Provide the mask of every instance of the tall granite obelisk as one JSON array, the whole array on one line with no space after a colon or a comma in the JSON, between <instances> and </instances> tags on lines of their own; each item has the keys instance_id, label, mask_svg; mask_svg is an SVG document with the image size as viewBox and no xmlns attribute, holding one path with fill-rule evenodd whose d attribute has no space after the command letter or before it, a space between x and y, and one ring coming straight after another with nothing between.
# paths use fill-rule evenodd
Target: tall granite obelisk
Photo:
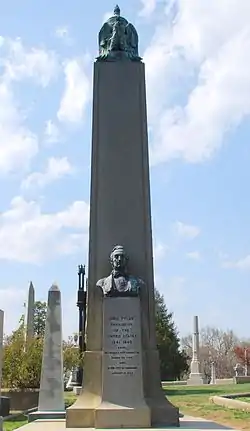
<instances>
[{"instance_id":1,"label":"tall granite obelisk","mask_svg":"<svg viewBox=\"0 0 250 431\"><path fill-rule=\"evenodd\" d=\"M114 314L105 322L112 299L103 298L101 291L96 288L96 283L110 272L109 256L115 245L122 244L129 255L128 272L144 280L144 285L140 294L141 320L142 370L143 396L150 413L150 420L146 426L157 424L179 426L179 411L166 398L161 386L159 359L156 344L154 288L150 196L147 125L145 79L145 67L138 53L138 35L133 25L120 15L119 6L115 7L114 14L102 27L99 34L99 56L94 65L93 115L92 146L90 221L88 292L86 340L86 349L84 361L84 388L76 403L66 411L66 427L96 427L100 428L145 427L145 420L140 421L139 413L135 411L134 422L127 420L131 405L122 402L123 386L123 378L112 376L112 383L107 391L103 369L105 362L104 358L108 344L103 338L102 325L111 325L112 320L118 319L117 314L122 305L117 300L117 308L113 305ZM114 401L118 388L121 392L117 398L117 406ZM126 382L126 393L132 392ZM137 395L138 403L143 404ZM136 309L136 301L132 304ZM128 315L123 318L130 319Z\"/></svg>"}]
</instances>

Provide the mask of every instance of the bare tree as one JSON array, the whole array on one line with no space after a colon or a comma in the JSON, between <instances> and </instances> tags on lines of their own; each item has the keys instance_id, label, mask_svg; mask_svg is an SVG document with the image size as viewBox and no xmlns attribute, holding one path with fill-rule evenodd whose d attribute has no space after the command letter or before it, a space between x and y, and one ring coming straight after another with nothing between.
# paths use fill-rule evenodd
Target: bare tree
<instances>
[{"instance_id":1,"label":"bare tree","mask_svg":"<svg viewBox=\"0 0 250 431\"><path fill-rule=\"evenodd\" d=\"M200 334L200 359L202 371L207 378L209 378L211 373L211 361L215 362L217 378L231 378L234 372L233 369L236 363L235 348L239 344L239 340L232 330L223 331L223 330L216 328L207 326L207 327L201 329ZM182 339L182 346L188 354L188 355L192 357L192 335L190 334Z\"/></svg>"}]
</instances>

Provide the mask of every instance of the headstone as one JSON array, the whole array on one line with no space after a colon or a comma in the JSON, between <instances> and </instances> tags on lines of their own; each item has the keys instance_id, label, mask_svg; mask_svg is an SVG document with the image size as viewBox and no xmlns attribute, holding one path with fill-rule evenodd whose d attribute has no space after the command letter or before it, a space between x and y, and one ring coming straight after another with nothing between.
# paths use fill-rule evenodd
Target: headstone
<instances>
[{"instance_id":1,"label":"headstone","mask_svg":"<svg viewBox=\"0 0 250 431\"><path fill-rule=\"evenodd\" d=\"M59 419L65 417L64 390L63 365L62 332L61 298L61 294L59 288L53 284L49 291L48 296L47 312L45 330L42 365L38 406L38 411L34 412L29 415L29 421L37 419Z\"/></svg>"},{"instance_id":2,"label":"headstone","mask_svg":"<svg viewBox=\"0 0 250 431\"><path fill-rule=\"evenodd\" d=\"M4 311L2 310L0 310L0 404L1 402L1 389L2 375L3 357L3 336L4 318ZM3 418L4 417L0 416L0 431L3 431Z\"/></svg>"},{"instance_id":3,"label":"headstone","mask_svg":"<svg viewBox=\"0 0 250 431\"><path fill-rule=\"evenodd\" d=\"M211 365L211 379L210 384L216 384L216 375L215 362L212 362Z\"/></svg>"},{"instance_id":4,"label":"headstone","mask_svg":"<svg viewBox=\"0 0 250 431\"><path fill-rule=\"evenodd\" d=\"M26 343L27 343L33 339L34 335L34 312L35 298L35 294L34 287L32 281L31 281L29 286L28 299L27 315L26 328Z\"/></svg>"},{"instance_id":5,"label":"headstone","mask_svg":"<svg viewBox=\"0 0 250 431\"><path fill-rule=\"evenodd\" d=\"M108 274L109 268L108 257L115 244L123 244L130 257L127 271L137 277L141 277L145 284L140 296L141 322L143 389L144 398L150 410L150 425L179 426L179 411L166 398L161 384L159 356L156 342L153 264L148 149L145 77L145 68L138 53L138 35L133 25L120 15L120 10L117 6L112 17L104 24L99 33L99 55L94 66L93 114L90 211L88 294L86 336L86 351L84 357L84 387L76 403L67 410L66 417L67 427L95 427L99 408L103 404L105 391L103 384L103 330L103 291L95 286L97 281Z\"/></svg>"},{"instance_id":6,"label":"headstone","mask_svg":"<svg viewBox=\"0 0 250 431\"><path fill-rule=\"evenodd\" d=\"M69 390L73 390L73 386L74 387L78 385L77 378L77 373L78 369L77 367L73 367L69 375L69 377L66 384L66 389Z\"/></svg>"},{"instance_id":7,"label":"headstone","mask_svg":"<svg viewBox=\"0 0 250 431\"><path fill-rule=\"evenodd\" d=\"M200 385L204 384L204 380L203 376L201 372L201 369L199 357L199 331L198 320L198 316L194 316L194 320L193 339L193 349L192 347L193 352L192 359L190 367L190 373L188 381L187 379L187 384L190 385Z\"/></svg>"},{"instance_id":8,"label":"headstone","mask_svg":"<svg viewBox=\"0 0 250 431\"><path fill-rule=\"evenodd\" d=\"M234 368L236 378L237 377L239 377L244 376L244 370L245 370L243 365L239 363L237 363Z\"/></svg>"}]
</instances>

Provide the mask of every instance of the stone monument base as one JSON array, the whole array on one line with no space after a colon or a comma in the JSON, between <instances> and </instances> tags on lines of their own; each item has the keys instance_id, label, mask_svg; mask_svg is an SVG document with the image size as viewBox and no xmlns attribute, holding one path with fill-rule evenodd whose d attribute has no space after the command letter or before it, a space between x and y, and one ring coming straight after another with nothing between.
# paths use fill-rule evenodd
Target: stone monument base
<instances>
[{"instance_id":1,"label":"stone monument base","mask_svg":"<svg viewBox=\"0 0 250 431\"><path fill-rule=\"evenodd\" d=\"M103 402L95 411L95 427L98 428L146 428L151 427L151 417L149 408L146 405L129 407L116 405L107 402Z\"/></svg>"},{"instance_id":2,"label":"stone monument base","mask_svg":"<svg viewBox=\"0 0 250 431\"><path fill-rule=\"evenodd\" d=\"M179 419L180 417L179 409L171 404L163 395L162 397L154 399L147 400L147 405L148 403L151 413L151 426L160 427L179 427L180 425Z\"/></svg>"},{"instance_id":3,"label":"stone monument base","mask_svg":"<svg viewBox=\"0 0 250 431\"><path fill-rule=\"evenodd\" d=\"M202 385L206 383L204 378L203 377L201 373L192 373L191 375L190 373L189 379L187 381L187 385L191 385L196 386Z\"/></svg>"},{"instance_id":4,"label":"stone monument base","mask_svg":"<svg viewBox=\"0 0 250 431\"><path fill-rule=\"evenodd\" d=\"M148 399L146 405L132 407L126 407L104 402L100 404L100 398L89 393L82 393L75 403L66 410L66 423L67 428L125 428L149 428L153 426L168 426L179 427L179 409L172 405L163 395L154 399ZM117 425L114 424L112 416L114 416ZM106 416L112 422L107 423Z\"/></svg>"},{"instance_id":5,"label":"stone monument base","mask_svg":"<svg viewBox=\"0 0 250 431\"><path fill-rule=\"evenodd\" d=\"M151 417L150 410L146 404L131 407L121 406L107 402L103 402L97 406L98 399L90 393L88 398L85 393L84 396L79 398L74 405L68 408L66 412L66 427L69 428L141 428L151 428Z\"/></svg>"},{"instance_id":6,"label":"stone monument base","mask_svg":"<svg viewBox=\"0 0 250 431\"><path fill-rule=\"evenodd\" d=\"M50 420L61 419L65 419L66 415L66 412L64 411L37 411L30 413L28 416L28 422L32 422L39 419Z\"/></svg>"}]
</instances>

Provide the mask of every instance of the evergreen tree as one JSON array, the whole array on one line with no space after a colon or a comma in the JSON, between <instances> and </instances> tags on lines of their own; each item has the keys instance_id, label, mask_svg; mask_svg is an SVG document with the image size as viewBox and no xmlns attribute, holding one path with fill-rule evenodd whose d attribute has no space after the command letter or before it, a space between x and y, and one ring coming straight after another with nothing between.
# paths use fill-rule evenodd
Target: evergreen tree
<instances>
[{"instance_id":1,"label":"evergreen tree","mask_svg":"<svg viewBox=\"0 0 250 431\"><path fill-rule=\"evenodd\" d=\"M179 380L184 373L188 370L188 362L187 364L188 357L185 352L180 350L180 342L177 330L173 320L173 313L169 313L166 306L163 295L161 295L155 288L155 300L156 322L156 328L157 346L159 351L160 363L161 379L170 381L178 379Z\"/></svg>"}]
</instances>

